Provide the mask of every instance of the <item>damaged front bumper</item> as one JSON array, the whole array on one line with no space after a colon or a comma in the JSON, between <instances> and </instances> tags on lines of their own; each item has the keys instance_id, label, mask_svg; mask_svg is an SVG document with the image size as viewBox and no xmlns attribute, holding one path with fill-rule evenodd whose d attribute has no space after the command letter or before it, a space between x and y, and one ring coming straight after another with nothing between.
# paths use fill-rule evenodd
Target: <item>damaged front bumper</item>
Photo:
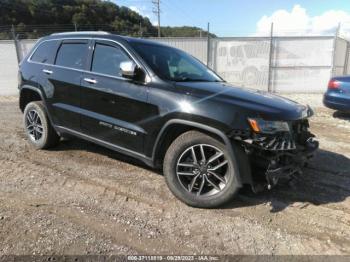
<instances>
[{"instance_id":1,"label":"damaged front bumper","mask_svg":"<svg viewBox=\"0 0 350 262\"><path fill-rule=\"evenodd\" d=\"M289 179L296 175L302 173L302 168L307 165L308 161L313 157L314 151L320 146L314 135L308 131L309 125L307 118L291 123L291 132L282 132L275 134L266 135L253 133L247 139L240 139L241 143L244 148L247 155L248 155L251 166L251 170L254 183L251 185L264 185L269 189L276 185L280 179Z\"/></svg>"},{"instance_id":2,"label":"damaged front bumper","mask_svg":"<svg viewBox=\"0 0 350 262\"><path fill-rule=\"evenodd\" d=\"M315 150L319 147L319 142L312 137L309 137L302 146L297 145L295 149L272 153L270 158L266 158L267 168L265 173L268 189L277 184L278 180L281 178L291 178L293 175L302 173L302 168L306 166L309 161L313 156Z\"/></svg>"}]
</instances>

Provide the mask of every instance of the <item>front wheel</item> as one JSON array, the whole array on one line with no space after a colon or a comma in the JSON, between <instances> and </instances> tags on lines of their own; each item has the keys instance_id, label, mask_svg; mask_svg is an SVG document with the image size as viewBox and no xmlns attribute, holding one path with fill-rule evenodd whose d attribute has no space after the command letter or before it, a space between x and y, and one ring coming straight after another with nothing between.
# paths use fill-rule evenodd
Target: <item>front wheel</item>
<instances>
[{"instance_id":1,"label":"front wheel","mask_svg":"<svg viewBox=\"0 0 350 262\"><path fill-rule=\"evenodd\" d=\"M219 141L205 134L195 131L189 131L179 136L170 146L165 156L163 167L164 174L167 185L174 195L182 201L189 205L194 207L211 208L217 207L224 204L233 199L238 189L236 174L237 167L234 166L234 162L231 158L225 145Z\"/></svg>"}]
</instances>

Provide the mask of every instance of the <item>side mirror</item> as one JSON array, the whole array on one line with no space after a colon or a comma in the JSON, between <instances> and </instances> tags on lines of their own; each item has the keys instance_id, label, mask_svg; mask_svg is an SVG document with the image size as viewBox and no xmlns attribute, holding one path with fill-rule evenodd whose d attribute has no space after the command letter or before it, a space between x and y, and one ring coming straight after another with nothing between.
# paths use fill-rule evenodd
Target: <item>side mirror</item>
<instances>
[{"instance_id":1,"label":"side mirror","mask_svg":"<svg viewBox=\"0 0 350 262\"><path fill-rule=\"evenodd\" d=\"M125 61L120 63L120 68L122 76L128 78L132 79L136 77L137 71L137 64L132 61Z\"/></svg>"}]
</instances>

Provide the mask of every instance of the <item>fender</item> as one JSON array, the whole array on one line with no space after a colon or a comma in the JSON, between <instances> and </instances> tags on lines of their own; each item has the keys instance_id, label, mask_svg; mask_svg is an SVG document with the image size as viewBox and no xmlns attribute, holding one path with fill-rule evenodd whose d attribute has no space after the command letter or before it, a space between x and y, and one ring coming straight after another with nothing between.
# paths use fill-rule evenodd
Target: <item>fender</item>
<instances>
[{"instance_id":1,"label":"fender","mask_svg":"<svg viewBox=\"0 0 350 262\"><path fill-rule=\"evenodd\" d=\"M29 89L37 93L38 93L42 100L43 101L45 101L45 99L42 92L39 88L29 85L24 85L20 87L19 86L20 94L21 95L22 90L27 89Z\"/></svg>"},{"instance_id":2,"label":"fender","mask_svg":"<svg viewBox=\"0 0 350 262\"><path fill-rule=\"evenodd\" d=\"M54 123L51 117L51 114L48 113L48 110L45 97L40 89L40 88L29 85L24 85L20 87L19 86L20 94L19 96L21 97L21 95L22 91L26 89L31 90L35 92L40 95L41 101L42 101L47 114L48 118L51 123L52 126L59 135L59 132L54 124ZM20 99L19 100L20 102Z\"/></svg>"},{"instance_id":3,"label":"fender","mask_svg":"<svg viewBox=\"0 0 350 262\"><path fill-rule=\"evenodd\" d=\"M39 95L41 99L44 103L45 109L46 107L46 99L45 101L44 96L42 92L39 88L29 85L26 84L22 86L19 86L19 106L22 111L21 103L22 93L23 90L30 90L34 92ZM24 107L23 110L24 112Z\"/></svg>"},{"instance_id":4,"label":"fender","mask_svg":"<svg viewBox=\"0 0 350 262\"><path fill-rule=\"evenodd\" d=\"M238 187L242 187L241 176L240 171L238 168L238 162L233 150L232 144L228 137L221 130L202 124L196 122L192 122L187 120L177 119L173 119L166 122L166 123L162 128L157 137L153 148L152 155L153 162L155 162L156 153L158 149L160 140L166 129L171 125L176 124L180 124L189 126L208 131L209 132L219 136L224 142L228 150L231 159L232 159L234 166L234 170L236 183Z\"/></svg>"}]
</instances>

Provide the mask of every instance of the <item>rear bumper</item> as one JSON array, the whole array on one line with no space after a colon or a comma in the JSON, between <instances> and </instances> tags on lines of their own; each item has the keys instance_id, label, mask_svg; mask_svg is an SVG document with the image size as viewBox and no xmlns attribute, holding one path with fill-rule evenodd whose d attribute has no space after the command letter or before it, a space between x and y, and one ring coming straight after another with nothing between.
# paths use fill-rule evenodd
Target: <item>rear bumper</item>
<instances>
[{"instance_id":1,"label":"rear bumper","mask_svg":"<svg viewBox=\"0 0 350 262\"><path fill-rule=\"evenodd\" d=\"M330 93L326 93L324 96L323 100L323 104L327 107L332 109L341 111L350 112L350 96L339 93L332 92Z\"/></svg>"}]
</instances>

